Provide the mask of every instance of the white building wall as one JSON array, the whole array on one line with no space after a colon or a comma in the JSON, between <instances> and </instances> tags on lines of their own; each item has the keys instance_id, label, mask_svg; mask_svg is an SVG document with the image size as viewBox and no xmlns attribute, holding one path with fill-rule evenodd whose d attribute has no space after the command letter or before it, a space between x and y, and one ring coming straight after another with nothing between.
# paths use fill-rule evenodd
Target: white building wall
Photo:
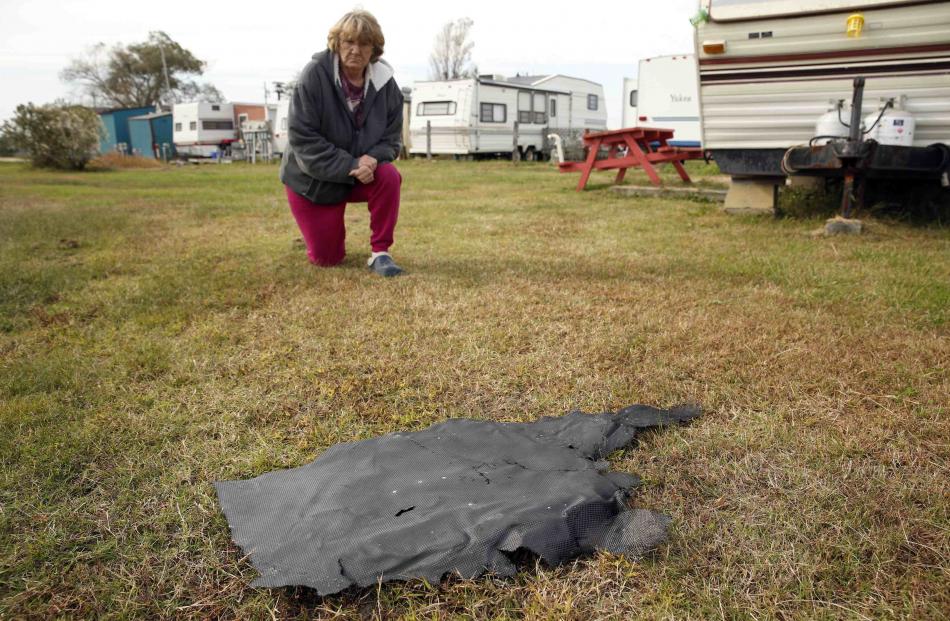
<instances>
[{"instance_id":1,"label":"white building wall","mask_svg":"<svg viewBox=\"0 0 950 621\"><path fill-rule=\"evenodd\" d=\"M569 107L571 114L571 125L573 129L588 129L595 131L607 129L607 109L603 87L599 84L581 78L559 75L553 75L534 83L539 87L572 93L571 100ZM595 95L597 99L596 109L592 110L588 107L588 95Z\"/></svg>"}]
</instances>

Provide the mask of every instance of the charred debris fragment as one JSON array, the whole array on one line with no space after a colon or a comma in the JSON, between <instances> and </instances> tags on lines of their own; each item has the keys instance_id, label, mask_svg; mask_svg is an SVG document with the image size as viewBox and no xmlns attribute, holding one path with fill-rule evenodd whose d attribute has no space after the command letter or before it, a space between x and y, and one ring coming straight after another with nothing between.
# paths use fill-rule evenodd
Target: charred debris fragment
<instances>
[{"instance_id":1,"label":"charred debris fragment","mask_svg":"<svg viewBox=\"0 0 950 621\"><path fill-rule=\"evenodd\" d=\"M636 404L618 411L591 415L577 411L528 423L507 423L455 418L413 433L398 433L330 447L315 461L297 468L268 473L249 480L216 482L218 497L234 538L260 574L252 585L267 587L303 585L327 596L352 586L370 586L382 581L422 578L434 583L450 572L472 579L488 572L507 577L515 573L514 553L530 551L552 566L598 549L637 557L666 540L669 517L648 510L628 508L627 499L640 480L632 474L608 471L607 454L629 445L645 429L683 423L699 415L699 409L690 405L666 410Z\"/></svg>"}]
</instances>

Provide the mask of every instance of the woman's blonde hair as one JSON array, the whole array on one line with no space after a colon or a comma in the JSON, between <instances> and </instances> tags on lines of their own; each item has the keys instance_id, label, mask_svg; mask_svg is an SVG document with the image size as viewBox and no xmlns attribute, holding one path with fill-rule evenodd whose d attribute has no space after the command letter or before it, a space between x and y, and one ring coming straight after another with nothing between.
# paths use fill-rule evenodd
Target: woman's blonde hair
<instances>
[{"instance_id":1,"label":"woman's blonde hair","mask_svg":"<svg viewBox=\"0 0 950 621\"><path fill-rule=\"evenodd\" d=\"M335 53L339 53L340 42L343 37L350 38L361 43L370 44L374 47L370 62L375 62L383 55L385 40L380 25L372 14L364 10L353 10L342 17L329 31L327 42L328 48Z\"/></svg>"}]
</instances>

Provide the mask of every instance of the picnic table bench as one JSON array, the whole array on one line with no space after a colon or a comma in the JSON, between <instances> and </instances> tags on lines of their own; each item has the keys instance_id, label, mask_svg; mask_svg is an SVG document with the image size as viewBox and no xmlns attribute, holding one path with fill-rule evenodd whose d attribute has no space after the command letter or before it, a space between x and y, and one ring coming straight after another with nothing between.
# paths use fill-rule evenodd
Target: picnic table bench
<instances>
[{"instance_id":1,"label":"picnic table bench","mask_svg":"<svg viewBox=\"0 0 950 621\"><path fill-rule=\"evenodd\" d=\"M661 185L661 180L653 164L669 163L673 165L682 180L688 184L692 181L681 163L685 160L703 158L702 148L686 148L671 146L667 142L675 135L672 129L641 127L633 127L624 129L584 133L583 139L585 146L588 150L586 161L561 162L559 166L560 172L580 172L581 176L577 188L578 192L584 189L593 170L618 170L615 180L617 184L622 183L627 169L633 167L642 167L655 187ZM600 160L596 159L601 147L606 147L609 151L607 157Z\"/></svg>"}]
</instances>

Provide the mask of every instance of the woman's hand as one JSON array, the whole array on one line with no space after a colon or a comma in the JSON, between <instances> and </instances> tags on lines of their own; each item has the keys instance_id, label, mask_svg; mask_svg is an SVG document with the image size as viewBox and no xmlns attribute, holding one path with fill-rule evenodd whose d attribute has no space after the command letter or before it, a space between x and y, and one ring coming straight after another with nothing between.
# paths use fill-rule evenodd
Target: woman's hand
<instances>
[{"instance_id":1,"label":"woman's hand","mask_svg":"<svg viewBox=\"0 0 950 621\"><path fill-rule=\"evenodd\" d=\"M367 155L364 155L359 158L358 163L359 166L368 166L371 171L375 172L378 164L377 160L371 156Z\"/></svg>"},{"instance_id":2,"label":"woman's hand","mask_svg":"<svg viewBox=\"0 0 950 621\"><path fill-rule=\"evenodd\" d=\"M364 184L368 184L373 182L374 178L373 170L368 165L360 164L357 168L350 171L349 176L354 177L360 182ZM367 155L362 157L368 157Z\"/></svg>"}]
</instances>

